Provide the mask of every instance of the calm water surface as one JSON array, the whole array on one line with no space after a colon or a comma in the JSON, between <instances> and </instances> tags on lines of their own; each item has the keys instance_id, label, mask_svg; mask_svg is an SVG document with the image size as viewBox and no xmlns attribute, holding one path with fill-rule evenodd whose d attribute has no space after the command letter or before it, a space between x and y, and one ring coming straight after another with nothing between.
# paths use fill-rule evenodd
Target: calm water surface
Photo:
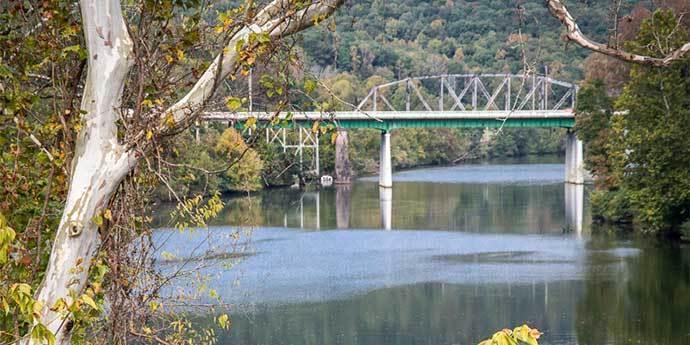
<instances>
[{"instance_id":1,"label":"calm water surface","mask_svg":"<svg viewBox=\"0 0 690 345\"><path fill-rule=\"evenodd\" d=\"M199 256L222 257L214 267L199 270L213 277L208 283L228 305L233 325L229 333L221 335L220 344L474 344L499 329L527 323L545 332L541 344L690 344L690 249L655 243L591 235L586 188L563 185L563 165L529 161L509 164L483 164L413 170L395 174L393 191L380 191L375 178L364 178L347 187L332 187L306 192L287 189L266 191L247 198L229 199L227 208L209 229L183 233L162 229L155 234L163 249L180 257ZM243 259L230 267L227 257L234 252ZM179 264L172 260L164 264L173 269ZM210 316L198 315L201 320L210 320ZM182 282L176 289L186 289Z\"/></svg>"}]
</instances>

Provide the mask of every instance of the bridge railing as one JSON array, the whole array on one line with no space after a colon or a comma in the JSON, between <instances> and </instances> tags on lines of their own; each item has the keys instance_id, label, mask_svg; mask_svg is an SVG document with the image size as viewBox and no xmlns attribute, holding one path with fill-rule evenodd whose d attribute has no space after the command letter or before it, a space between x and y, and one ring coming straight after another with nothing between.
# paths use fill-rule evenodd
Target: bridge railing
<instances>
[{"instance_id":1,"label":"bridge railing","mask_svg":"<svg viewBox=\"0 0 690 345\"><path fill-rule=\"evenodd\" d=\"M574 107L578 88L575 84L557 80L547 76L532 74L446 74L448 75L413 77L374 86L356 108L357 111L487 111L495 110L512 111L532 110L537 111L560 110Z\"/></svg>"}]
</instances>

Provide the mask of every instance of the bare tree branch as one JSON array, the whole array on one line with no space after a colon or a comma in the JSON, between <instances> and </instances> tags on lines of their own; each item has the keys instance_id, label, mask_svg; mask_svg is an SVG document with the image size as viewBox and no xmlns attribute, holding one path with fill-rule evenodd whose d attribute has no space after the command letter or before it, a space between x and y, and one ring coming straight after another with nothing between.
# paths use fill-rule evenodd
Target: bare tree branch
<instances>
[{"instance_id":1,"label":"bare tree branch","mask_svg":"<svg viewBox=\"0 0 690 345\"><path fill-rule=\"evenodd\" d=\"M315 2L298 11L293 8L286 8L290 2L285 0L275 0L256 15L256 19L252 24L248 25L235 34L225 47L223 52L218 55L192 88L185 96L163 113L164 117L171 115L175 125L189 123L212 95L218 79L225 78L235 69L239 54L235 46L241 41L246 43L251 34L268 34L271 39L279 39L310 27L331 15L345 0L326 0ZM161 130L164 131L170 128L170 124L163 117ZM271 15L281 15L272 19Z\"/></svg>"},{"instance_id":2,"label":"bare tree branch","mask_svg":"<svg viewBox=\"0 0 690 345\"><path fill-rule=\"evenodd\" d=\"M561 0L546 0L546 3L552 15L560 21L566 27L568 39L587 49L607 55L625 61L646 65L657 67L666 67L679 60L683 59L690 49L690 42L671 52L666 56L662 58L658 58L626 52L592 40L585 36L580 29L575 20Z\"/></svg>"}]
</instances>

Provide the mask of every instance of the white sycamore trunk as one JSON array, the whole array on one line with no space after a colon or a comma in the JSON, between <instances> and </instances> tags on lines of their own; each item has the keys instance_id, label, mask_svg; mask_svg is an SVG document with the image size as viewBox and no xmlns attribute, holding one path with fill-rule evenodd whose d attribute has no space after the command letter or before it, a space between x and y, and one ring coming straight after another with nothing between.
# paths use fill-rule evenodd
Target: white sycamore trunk
<instances>
[{"instance_id":1,"label":"white sycamore trunk","mask_svg":"<svg viewBox=\"0 0 690 345\"><path fill-rule=\"evenodd\" d=\"M69 305L73 302L71 295L79 298L87 282L89 269L100 244L99 229L93 218L102 212L124 178L136 165L137 155L134 151L126 149L117 139L117 121L120 117L119 111L124 82L132 62L133 47L122 14L120 0L80 0L81 13L88 52L88 69L81 107L85 112L82 129L77 138L69 188L64 210L54 241L44 280L38 290L36 298L44 304L40 321L56 336L56 344L70 344L70 337L66 317L49 309L62 299ZM251 32L267 32L273 40L302 30L315 24L316 18L326 19L344 0L323 0L312 4L296 13L284 10L291 0L274 0L258 13L253 24L239 31L227 45L225 54L218 56L187 95L165 112L173 114L176 123L183 124L212 96L215 78L225 78L232 70L237 58L235 44L240 39L246 40ZM222 69L217 69L222 56ZM32 344L36 341L28 339L26 343ZM289 12L292 17L284 18Z\"/></svg>"},{"instance_id":2,"label":"white sycamore trunk","mask_svg":"<svg viewBox=\"0 0 690 345\"><path fill-rule=\"evenodd\" d=\"M93 219L106 205L119 184L136 162L118 141L116 121L120 118L118 112L125 78L131 62L132 44L125 27L119 1L81 0L81 7L85 37L89 54L88 59L88 69L81 107L86 113L83 118L83 127L77 138L69 188L64 210L56 235L44 280L38 291L37 299L44 304L42 322L55 334L57 344L69 343L69 337L65 331L66 320L59 314L49 309L61 298L68 304L72 303L71 295L80 295L86 283L91 262L100 244L98 228Z\"/></svg>"}]
</instances>

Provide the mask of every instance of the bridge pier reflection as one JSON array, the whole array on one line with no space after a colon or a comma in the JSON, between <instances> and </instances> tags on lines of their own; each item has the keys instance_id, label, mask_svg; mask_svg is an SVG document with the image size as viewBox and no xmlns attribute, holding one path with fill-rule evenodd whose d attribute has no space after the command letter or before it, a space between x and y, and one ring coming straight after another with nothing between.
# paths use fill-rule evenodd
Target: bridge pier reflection
<instances>
[{"instance_id":1,"label":"bridge pier reflection","mask_svg":"<svg viewBox=\"0 0 690 345\"><path fill-rule=\"evenodd\" d=\"M336 193L335 200L336 206L336 228L341 229L350 229L350 223L351 191L351 185L335 185ZM392 206L393 202L392 197L392 188L379 187L380 225L382 229L388 230L392 230Z\"/></svg>"},{"instance_id":2,"label":"bridge pier reflection","mask_svg":"<svg viewBox=\"0 0 690 345\"><path fill-rule=\"evenodd\" d=\"M577 234L581 234L583 229L584 207L584 184L579 184L565 183L565 218L566 226L568 227Z\"/></svg>"},{"instance_id":3,"label":"bridge pier reflection","mask_svg":"<svg viewBox=\"0 0 690 345\"><path fill-rule=\"evenodd\" d=\"M339 229L349 229L350 211L351 189L351 185L347 184L340 184L335 186L336 190L336 227Z\"/></svg>"},{"instance_id":4,"label":"bridge pier reflection","mask_svg":"<svg viewBox=\"0 0 690 345\"><path fill-rule=\"evenodd\" d=\"M320 191L316 191L312 192L306 192L301 194L298 207L300 225L298 226L303 229L305 228L305 222L304 209L305 211L304 203L304 199L307 198L313 199L315 208L315 216L313 225L315 229L321 229L320 218ZM284 226L287 227L287 213L284 217Z\"/></svg>"},{"instance_id":5,"label":"bridge pier reflection","mask_svg":"<svg viewBox=\"0 0 690 345\"><path fill-rule=\"evenodd\" d=\"M386 230L392 230L392 205L393 201L392 194L392 188L388 188L380 187L379 189L380 209L381 223L381 227Z\"/></svg>"}]
</instances>

